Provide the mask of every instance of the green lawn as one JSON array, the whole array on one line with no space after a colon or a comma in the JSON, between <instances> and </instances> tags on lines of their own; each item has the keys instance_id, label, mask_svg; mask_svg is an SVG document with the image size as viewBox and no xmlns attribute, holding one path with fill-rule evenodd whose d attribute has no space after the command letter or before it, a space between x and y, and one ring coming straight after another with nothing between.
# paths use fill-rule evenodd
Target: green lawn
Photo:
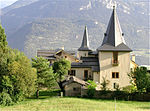
<instances>
[{"instance_id":1,"label":"green lawn","mask_svg":"<svg viewBox=\"0 0 150 111\"><path fill-rule=\"evenodd\" d=\"M43 96L43 97L37 100L38 99L28 99L25 101L20 103L13 106L6 107L2 107L1 106L0 111L115 111L115 102L111 100L96 100L90 99L74 98L64 97L66 98L54 97L50 97L48 98ZM150 102L142 102L124 101L117 101L116 104L116 111L150 111Z\"/></svg>"}]
</instances>

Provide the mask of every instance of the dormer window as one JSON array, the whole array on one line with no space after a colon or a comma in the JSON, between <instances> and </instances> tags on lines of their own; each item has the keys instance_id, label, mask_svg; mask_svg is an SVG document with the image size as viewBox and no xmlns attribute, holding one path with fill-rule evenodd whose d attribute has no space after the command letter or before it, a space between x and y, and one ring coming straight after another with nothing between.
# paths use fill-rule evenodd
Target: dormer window
<instances>
[{"instance_id":1,"label":"dormer window","mask_svg":"<svg viewBox=\"0 0 150 111\"><path fill-rule=\"evenodd\" d=\"M113 52L113 56L112 63L114 65L118 65L118 52Z\"/></svg>"}]
</instances>

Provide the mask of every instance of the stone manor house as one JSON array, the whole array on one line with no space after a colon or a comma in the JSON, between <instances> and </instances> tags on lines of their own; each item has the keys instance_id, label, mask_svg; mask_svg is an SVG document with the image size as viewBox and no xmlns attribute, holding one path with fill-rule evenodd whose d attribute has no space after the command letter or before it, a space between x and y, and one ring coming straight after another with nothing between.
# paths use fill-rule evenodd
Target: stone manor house
<instances>
[{"instance_id":1,"label":"stone manor house","mask_svg":"<svg viewBox=\"0 0 150 111\"><path fill-rule=\"evenodd\" d=\"M132 58L130 61L130 53L132 50L126 45L120 25L117 15L115 7L114 6L113 10L106 32L104 35L104 38L102 44L95 50L97 51L92 51L89 46L88 35L87 27L85 27L82 43L78 50L77 54L75 57L75 53L70 51L64 51L64 49L52 50L38 50L37 52L37 56L41 56L44 57L49 60L51 65L54 61L55 61L61 58L64 58L70 61L71 61L71 69L68 73L68 77L66 77L66 80L64 80L63 84L65 88L65 95L67 96L71 96L82 95L82 91L86 88L86 85L88 85L87 80L93 80L97 85L96 90L100 90L101 88L101 83L105 80L109 81L108 87L110 90L114 90L117 85L121 88L130 85L130 80L128 76L128 73L136 67L138 66L135 62L135 56L132 56Z\"/></svg>"}]
</instances>

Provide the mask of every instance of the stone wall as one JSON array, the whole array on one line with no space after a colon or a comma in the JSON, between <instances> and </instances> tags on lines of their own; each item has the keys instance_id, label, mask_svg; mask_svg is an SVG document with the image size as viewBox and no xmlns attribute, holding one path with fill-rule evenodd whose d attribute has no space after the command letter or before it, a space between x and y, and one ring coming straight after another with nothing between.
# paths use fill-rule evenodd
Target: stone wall
<instances>
[{"instance_id":1,"label":"stone wall","mask_svg":"<svg viewBox=\"0 0 150 111\"><path fill-rule=\"evenodd\" d=\"M80 84L76 83L72 83L70 84L65 86L65 96L80 96L81 94L81 88L82 86Z\"/></svg>"}]
</instances>

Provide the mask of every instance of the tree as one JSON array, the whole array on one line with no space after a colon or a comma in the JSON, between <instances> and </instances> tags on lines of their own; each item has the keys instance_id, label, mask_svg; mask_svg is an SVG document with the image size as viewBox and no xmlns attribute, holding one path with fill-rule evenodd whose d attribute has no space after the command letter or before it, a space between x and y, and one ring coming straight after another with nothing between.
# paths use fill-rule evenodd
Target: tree
<instances>
[{"instance_id":1,"label":"tree","mask_svg":"<svg viewBox=\"0 0 150 111\"><path fill-rule=\"evenodd\" d=\"M101 87L103 91L106 91L108 88L107 87L109 83L109 80L105 80L107 79L103 77L103 82L101 83L102 87Z\"/></svg>"},{"instance_id":2,"label":"tree","mask_svg":"<svg viewBox=\"0 0 150 111\"><path fill-rule=\"evenodd\" d=\"M7 69L6 71L7 67L7 59L8 51L7 53L8 46L7 45L6 36L4 30L1 25L0 23L0 78L2 73L3 74L6 73Z\"/></svg>"},{"instance_id":3,"label":"tree","mask_svg":"<svg viewBox=\"0 0 150 111\"><path fill-rule=\"evenodd\" d=\"M95 93L95 89L97 85L96 84L94 81L88 80L87 82L90 84L86 87L88 88L87 94L89 98L92 98L93 97Z\"/></svg>"},{"instance_id":4,"label":"tree","mask_svg":"<svg viewBox=\"0 0 150 111\"><path fill-rule=\"evenodd\" d=\"M22 101L25 97L29 97L35 93L35 86L36 76L35 69L33 69L30 61L25 55L17 50L13 50L10 48L8 48L8 53L6 57L5 56L6 60L2 66L6 68L0 70L0 93L1 97L0 103L6 103L3 105L9 105L10 103L4 101L10 101L15 102ZM5 100L4 98L4 97L6 98ZM8 96L4 96L5 95L6 95Z\"/></svg>"},{"instance_id":5,"label":"tree","mask_svg":"<svg viewBox=\"0 0 150 111\"><path fill-rule=\"evenodd\" d=\"M55 81L53 72L52 67L50 67L48 60L47 60L42 57L36 57L36 59L32 58L32 65L35 69L36 67L37 73L37 89L36 96L38 99L39 95L39 90L42 88L47 87L49 88L54 85Z\"/></svg>"},{"instance_id":6,"label":"tree","mask_svg":"<svg viewBox=\"0 0 150 111\"><path fill-rule=\"evenodd\" d=\"M5 32L0 23L0 49L1 53L0 51L1 54L5 53L5 52L7 48L7 44L8 44L6 40L6 37Z\"/></svg>"},{"instance_id":7,"label":"tree","mask_svg":"<svg viewBox=\"0 0 150 111\"><path fill-rule=\"evenodd\" d=\"M150 74L148 74L147 69L146 67L138 67L134 70L136 71L131 71L131 74L130 72L129 76L131 79L131 83L136 86L139 93L145 92L149 92L148 91L150 88Z\"/></svg>"},{"instance_id":8,"label":"tree","mask_svg":"<svg viewBox=\"0 0 150 111\"><path fill-rule=\"evenodd\" d=\"M34 91L35 87L36 76L35 69L32 68L31 61L22 53L17 50L14 50L8 47L6 39L6 34L5 36L4 30L0 24L0 105L11 105L12 103L17 102L23 100L23 98L28 97L29 97L35 93Z\"/></svg>"},{"instance_id":9,"label":"tree","mask_svg":"<svg viewBox=\"0 0 150 111\"><path fill-rule=\"evenodd\" d=\"M24 55L24 53L17 51L19 50L14 50L13 53L15 54L10 54L15 56L14 59L15 60L10 61L10 64L8 64L8 68L9 72L10 75L14 76L13 79L13 85L17 86L14 88L16 92L21 91L22 95L24 95L24 97L29 97L35 93L36 86L35 88L36 82L36 70L33 68L32 67L31 61ZM13 56L9 57L12 58L12 57Z\"/></svg>"},{"instance_id":10,"label":"tree","mask_svg":"<svg viewBox=\"0 0 150 111\"><path fill-rule=\"evenodd\" d=\"M68 73L68 69L69 71L71 67L71 63L68 61L64 59L61 59L59 60L55 62L54 61L53 68L55 75L56 82L57 82L62 92L64 92L64 87L62 85L63 79L64 81L65 75L69 74Z\"/></svg>"}]
</instances>

